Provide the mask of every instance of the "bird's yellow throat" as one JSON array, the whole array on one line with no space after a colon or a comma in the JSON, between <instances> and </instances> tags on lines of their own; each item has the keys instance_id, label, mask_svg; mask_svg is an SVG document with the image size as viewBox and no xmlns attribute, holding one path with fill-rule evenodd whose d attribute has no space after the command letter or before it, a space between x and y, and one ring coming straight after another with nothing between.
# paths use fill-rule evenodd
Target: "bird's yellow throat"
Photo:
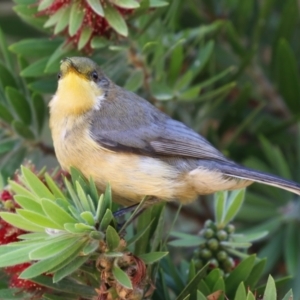
<instances>
[{"instance_id":1,"label":"bird's yellow throat","mask_svg":"<svg viewBox=\"0 0 300 300\"><path fill-rule=\"evenodd\" d=\"M79 115L84 113L96 106L97 106L99 101L98 98L103 95L103 90L95 83L82 76L77 72L72 70L68 70L70 71L62 77L59 81L57 91L50 104L51 109L58 110L67 114L75 115Z\"/></svg>"}]
</instances>

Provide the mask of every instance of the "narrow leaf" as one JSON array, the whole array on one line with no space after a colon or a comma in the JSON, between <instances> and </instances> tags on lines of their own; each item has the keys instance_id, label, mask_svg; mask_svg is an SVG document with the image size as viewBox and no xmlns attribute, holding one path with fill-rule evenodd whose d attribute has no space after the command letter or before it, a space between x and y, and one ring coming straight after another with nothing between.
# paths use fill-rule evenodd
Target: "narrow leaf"
<instances>
[{"instance_id":1,"label":"narrow leaf","mask_svg":"<svg viewBox=\"0 0 300 300\"><path fill-rule=\"evenodd\" d=\"M113 251L117 248L118 248L120 242L120 238L117 232L113 227L109 225L107 228L106 233L106 240L108 247L109 250L112 251Z\"/></svg>"},{"instance_id":2,"label":"narrow leaf","mask_svg":"<svg viewBox=\"0 0 300 300\"><path fill-rule=\"evenodd\" d=\"M108 4L104 7L104 9L105 17L111 27L118 33L123 36L127 37L128 33L128 30L127 25L122 16L114 7Z\"/></svg>"},{"instance_id":3,"label":"narrow leaf","mask_svg":"<svg viewBox=\"0 0 300 300\"><path fill-rule=\"evenodd\" d=\"M150 252L152 253L147 253L139 255L139 258L143 260L145 264L151 264L157 261L158 261L167 255L168 255L169 252Z\"/></svg>"},{"instance_id":4,"label":"narrow leaf","mask_svg":"<svg viewBox=\"0 0 300 300\"><path fill-rule=\"evenodd\" d=\"M120 268L114 265L112 269L112 272L114 277L117 282L126 288L130 289L134 289L133 288L131 281L126 273Z\"/></svg>"},{"instance_id":5,"label":"narrow leaf","mask_svg":"<svg viewBox=\"0 0 300 300\"><path fill-rule=\"evenodd\" d=\"M16 214L17 213L1 212L0 211L0 216L3 220L12 225L20 229L22 229L26 231L39 232L44 232L44 228L35 224L34 224L21 216Z\"/></svg>"},{"instance_id":6,"label":"narrow leaf","mask_svg":"<svg viewBox=\"0 0 300 300\"><path fill-rule=\"evenodd\" d=\"M27 185L31 190L33 192L39 197L42 198L47 198L53 200L55 199L54 195L53 195L41 180L29 169L23 166L21 166L21 168L22 174L26 181Z\"/></svg>"}]
</instances>

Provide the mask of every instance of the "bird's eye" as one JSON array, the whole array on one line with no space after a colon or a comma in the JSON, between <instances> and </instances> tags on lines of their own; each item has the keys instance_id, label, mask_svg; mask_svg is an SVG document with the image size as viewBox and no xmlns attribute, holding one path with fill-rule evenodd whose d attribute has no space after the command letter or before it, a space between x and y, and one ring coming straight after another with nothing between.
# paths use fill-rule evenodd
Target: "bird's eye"
<instances>
[{"instance_id":1,"label":"bird's eye","mask_svg":"<svg viewBox=\"0 0 300 300\"><path fill-rule=\"evenodd\" d=\"M99 78L98 73L95 71L94 70L91 74L92 77L94 81L97 81Z\"/></svg>"},{"instance_id":2,"label":"bird's eye","mask_svg":"<svg viewBox=\"0 0 300 300\"><path fill-rule=\"evenodd\" d=\"M58 80L62 77L60 72L59 74L58 72L57 76Z\"/></svg>"}]
</instances>

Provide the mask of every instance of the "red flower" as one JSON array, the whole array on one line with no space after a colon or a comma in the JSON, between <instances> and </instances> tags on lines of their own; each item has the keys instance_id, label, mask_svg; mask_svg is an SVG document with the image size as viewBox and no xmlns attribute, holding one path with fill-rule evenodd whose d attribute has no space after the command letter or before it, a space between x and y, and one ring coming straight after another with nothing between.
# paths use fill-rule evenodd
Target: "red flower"
<instances>
[{"instance_id":1,"label":"red flower","mask_svg":"<svg viewBox=\"0 0 300 300\"><path fill-rule=\"evenodd\" d=\"M54 26L54 34L62 33L70 38L67 40L74 43L79 50L84 49L89 52L92 51L91 42L94 37L103 37L107 39L111 37L112 33L115 33L122 36L127 36L127 26L124 19L133 12L135 8L139 7L139 0L129 6L121 1L102 0L97 2L85 0L74 1L66 0L53 0L52 3L47 2L46 6L41 0L38 8L39 12L36 16L45 15L50 17L44 26L49 27ZM57 18L52 16L59 16Z\"/></svg>"}]
</instances>

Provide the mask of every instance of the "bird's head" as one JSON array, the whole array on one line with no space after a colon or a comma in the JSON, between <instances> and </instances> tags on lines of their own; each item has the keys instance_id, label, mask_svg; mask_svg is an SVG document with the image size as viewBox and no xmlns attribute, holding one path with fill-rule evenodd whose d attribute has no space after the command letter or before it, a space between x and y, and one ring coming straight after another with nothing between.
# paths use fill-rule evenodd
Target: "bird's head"
<instances>
[{"instance_id":1,"label":"bird's head","mask_svg":"<svg viewBox=\"0 0 300 300\"><path fill-rule=\"evenodd\" d=\"M70 58L66 58L61 61L60 70L58 77L58 87L55 95L50 103L50 107L53 109L55 107L65 114L80 115L92 109L101 109L101 102L105 100L110 81L104 74L96 63L88 58L82 57L72 57Z\"/></svg>"}]
</instances>

